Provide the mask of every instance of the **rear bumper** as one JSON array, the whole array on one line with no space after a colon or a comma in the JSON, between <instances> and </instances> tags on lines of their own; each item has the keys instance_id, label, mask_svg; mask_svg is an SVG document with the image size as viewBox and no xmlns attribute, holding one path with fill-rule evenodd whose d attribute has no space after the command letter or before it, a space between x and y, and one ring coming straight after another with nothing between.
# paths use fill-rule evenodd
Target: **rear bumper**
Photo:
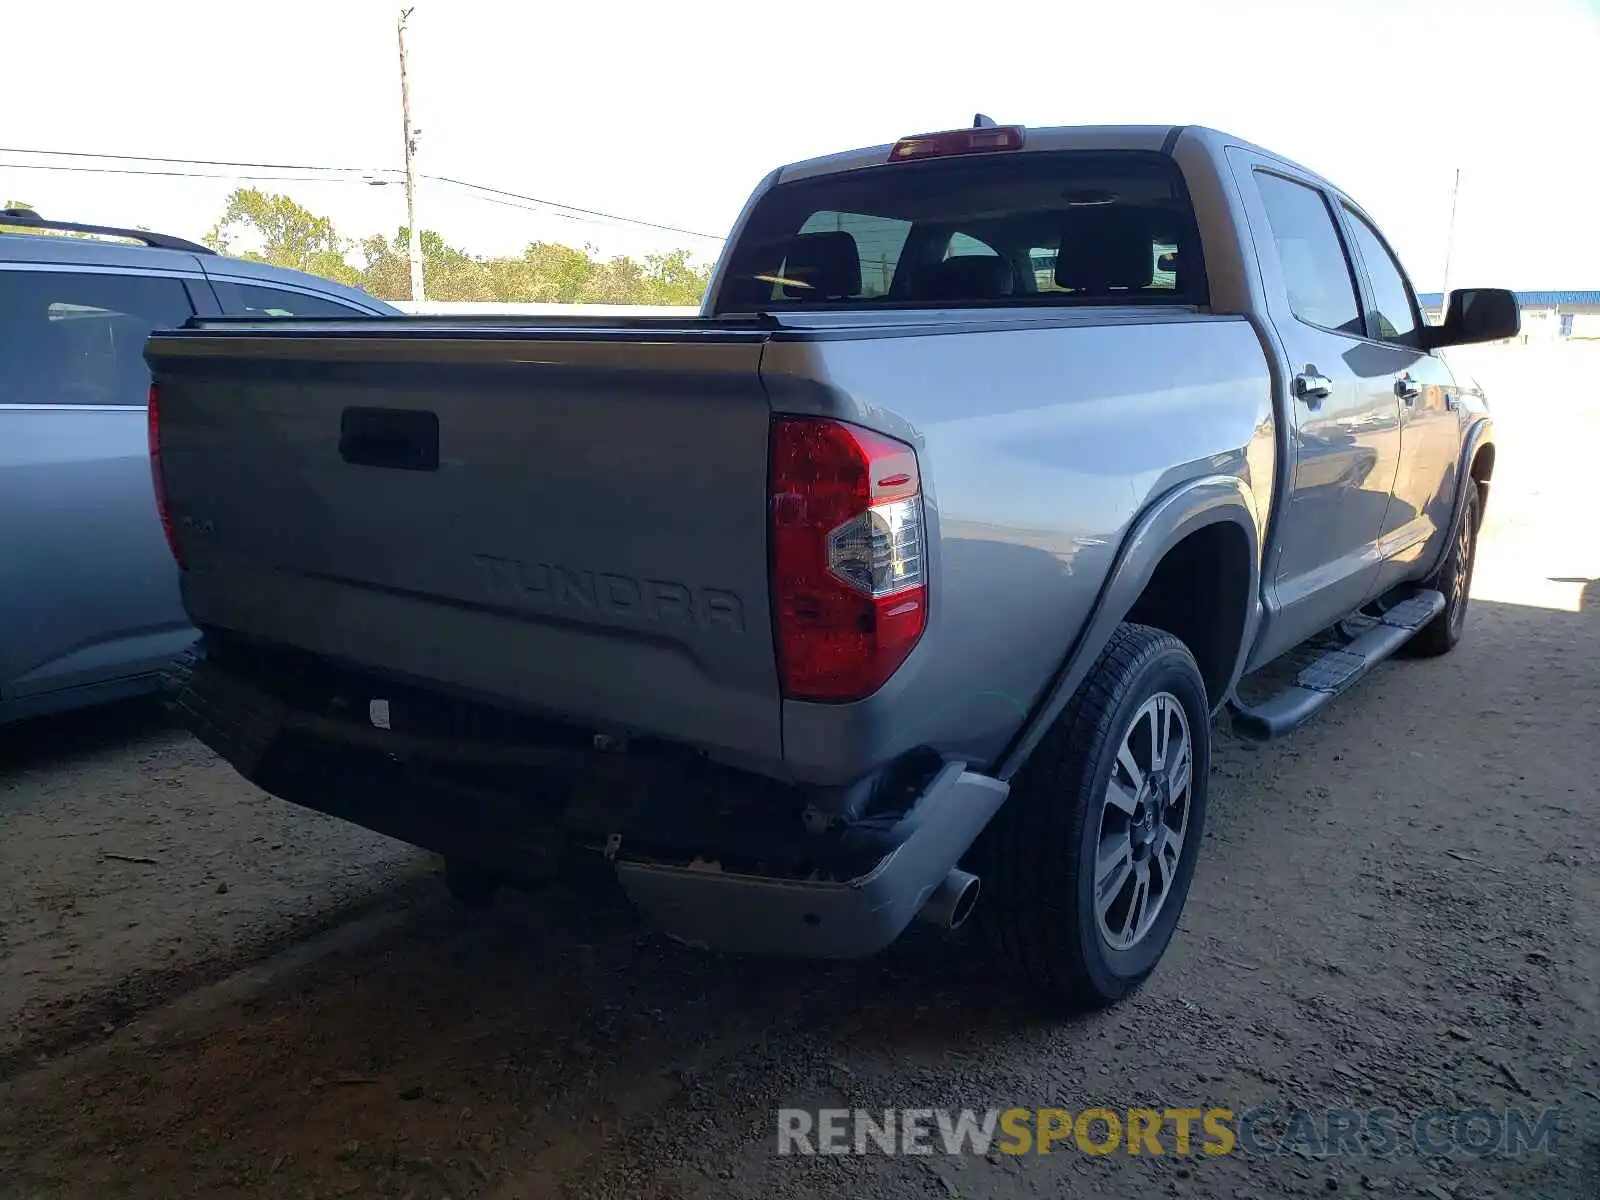
<instances>
[{"instance_id":1,"label":"rear bumper","mask_svg":"<svg viewBox=\"0 0 1600 1200\"><path fill-rule=\"evenodd\" d=\"M709 949L818 958L855 958L874 954L897 939L994 814L1008 793L1008 784L966 770L963 763L950 763L940 770L906 817L916 822L902 843L867 873L849 881L799 880L727 873L719 870L619 861L616 874L632 902L652 922L674 939Z\"/></svg>"},{"instance_id":2,"label":"rear bumper","mask_svg":"<svg viewBox=\"0 0 1600 1200\"><path fill-rule=\"evenodd\" d=\"M359 723L331 720L283 699L198 649L177 659L166 678L167 697L192 731L251 782L282 799L511 875L546 873L565 846L606 844L618 881L643 916L676 940L708 949L819 958L856 958L877 952L899 937L972 844L1008 794L1008 785L954 762L940 764L892 811L825 835L808 831L800 812L761 792L767 781L748 776L710 801L692 777L667 775L650 763L640 764L653 781L642 788L571 751L526 744L471 745L383 734ZM440 766L464 753L524 772L516 784L487 790ZM762 874L762 863L790 865Z\"/></svg>"}]
</instances>

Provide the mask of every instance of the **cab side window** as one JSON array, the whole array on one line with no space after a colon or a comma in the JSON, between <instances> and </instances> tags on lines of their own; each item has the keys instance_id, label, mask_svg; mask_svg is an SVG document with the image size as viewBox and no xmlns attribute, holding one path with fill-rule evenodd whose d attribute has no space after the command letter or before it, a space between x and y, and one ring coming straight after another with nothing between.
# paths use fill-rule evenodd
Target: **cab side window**
<instances>
[{"instance_id":1,"label":"cab side window","mask_svg":"<svg viewBox=\"0 0 1600 1200\"><path fill-rule=\"evenodd\" d=\"M1414 347L1419 344L1416 311L1411 290L1397 261L1377 233L1361 216L1345 208L1357 250L1365 266L1372 290L1377 337L1383 340Z\"/></svg>"},{"instance_id":2,"label":"cab side window","mask_svg":"<svg viewBox=\"0 0 1600 1200\"><path fill-rule=\"evenodd\" d=\"M1333 215L1320 191L1290 179L1259 170L1254 175L1266 209L1293 315L1306 323L1335 332L1364 337L1366 331L1355 282Z\"/></svg>"}]
</instances>

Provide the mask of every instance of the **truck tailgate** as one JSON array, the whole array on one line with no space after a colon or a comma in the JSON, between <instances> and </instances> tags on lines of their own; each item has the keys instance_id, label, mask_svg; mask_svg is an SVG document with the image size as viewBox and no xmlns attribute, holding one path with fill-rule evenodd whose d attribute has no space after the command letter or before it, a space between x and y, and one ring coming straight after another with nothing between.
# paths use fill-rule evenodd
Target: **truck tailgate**
<instances>
[{"instance_id":1,"label":"truck tailgate","mask_svg":"<svg viewBox=\"0 0 1600 1200\"><path fill-rule=\"evenodd\" d=\"M175 534L186 561L183 598L195 621L593 725L683 740L726 755L780 757L780 706L767 597L767 402L758 373L763 337L754 330L713 331L666 324L647 335L635 329L421 331L408 321L336 328L308 322L186 330L154 337L148 352L158 387L161 467Z\"/></svg>"}]
</instances>

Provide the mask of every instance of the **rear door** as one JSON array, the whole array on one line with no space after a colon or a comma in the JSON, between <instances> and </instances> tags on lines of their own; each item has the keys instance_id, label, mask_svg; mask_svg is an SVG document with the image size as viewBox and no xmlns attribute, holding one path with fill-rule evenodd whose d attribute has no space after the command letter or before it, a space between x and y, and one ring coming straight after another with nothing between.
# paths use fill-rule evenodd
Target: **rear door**
<instances>
[{"instance_id":1,"label":"rear door","mask_svg":"<svg viewBox=\"0 0 1600 1200\"><path fill-rule=\"evenodd\" d=\"M1289 360L1294 462L1278 530L1279 558L1269 586L1276 599L1277 616L1258 653L1258 662L1274 656L1351 612L1368 597L1377 580L1380 541L1399 458L1399 402L1393 391L1390 350L1369 341L1355 263L1347 248L1330 194L1318 183L1273 160L1232 151L1262 268L1269 315Z\"/></svg>"},{"instance_id":2,"label":"rear door","mask_svg":"<svg viewBox=\"0 0 1600 1200\"><path fill-rule=\"evenodd\" d=\"M1369 355L1387 371L1364 379L1375 404L1385 404L1390 393L1398 398L1401 430L1400 456L1393 493L1380 535L1379 552L1383 560L1371 594L1376 595L1409 578L1434 557L1446 537L1454 503L1461 435L1453 379L1441 358L1420 349L1421 316L1413 290L1395 255L1369 220L1347 202L1341 214L1365 278L1368 304Z\"/></svg>"},{"instance_id":3,"label":"rear door","mask_svg":"<svg viewBox=\"0 0 1600 1200\"><path fill-rule=\"evenodd\" d=\"M148 461L146 405L150 377L141 353L150 330L180 325L194 313L184 279L176 274L130 273L52 266L0 266L0 696L10 702L154 672L193 637L178 595L177 576L155 509Z\"/></svg>"}]
</instances>

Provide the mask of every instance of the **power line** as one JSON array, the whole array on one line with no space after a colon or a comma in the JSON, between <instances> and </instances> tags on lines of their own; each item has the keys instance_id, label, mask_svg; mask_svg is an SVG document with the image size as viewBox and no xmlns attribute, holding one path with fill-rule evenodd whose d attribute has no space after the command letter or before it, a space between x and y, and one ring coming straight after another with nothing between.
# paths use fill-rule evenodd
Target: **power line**
<instances>
[{"instance_id":1,"label":"power line","mask_svg":"<svg viewBox=\"0 0 1600 1200\"><path fill-rule=\"evenodd\" d=\"M230 173L214 173L123 168L77 166L54 164L0 163L0 169L32 169L88 173L106 173L130 175L256 181L364 183L361 179L331 179L321 176L257 175Z\"/></svg>"},{"instance_id":2,"label":"power line","mask_svg":"<svg viewBox=\"0 0 1600 1200\"><path fill-rule=\"evenodd\" d=\"M527 201L547 207L597 218L718 241L725 240L722 236L579 207L443 176L425 175L427 179L494 195Z\"/></svg>"},{"instance_id":3,"label":"power line","mask_svg":"<svg viewBox=\"0 0 1600 1200\"><path fill-rule=\"evenodd\" d=\"M216 166L261 169L350 173L399 173L397 168L357 168L302 164L293 164L195 159L164 156L152 156L0 147L0 153L24 154L43 156L103 159L118 161L171 163L183 165Z\"/></svg>"},{"instance_id":4,"label":"power line","mask_svg":"<svg viewBox=\"0 0 1600 1200\"><path fill-rule=\"evenodd\" d=\"M632 223L626 224L616 221L584 216L556 209L504 199L489 195L474 195L465 198L477 201L544 215L587 225L597 225L613 228L629 228Z\"/></svg>"},{"instance_id":5,"label":"power line","mask_svg":"<svg viewBox=\"0 0 1600 1200\"><path fill-rule=\"evenodd\" d=\"M361 168L318 165L251 162L46 150L0 147L0 153L100 159L127 162L148 162L194 166L233 167L262 170L309 171L346 175L401 174L397 168ZM721 242L726 239L719 235L581 207L450 177L426 174L422 178L471 190L531 203L616 223L653 229ZM4 167L102 173L208 178L234 178L256 180L314 181L303 177L226 175L198 172L140 170L126 168L0 163ZM368 182L357 179L348 182Z\"/></svg>"}]
</instances>

